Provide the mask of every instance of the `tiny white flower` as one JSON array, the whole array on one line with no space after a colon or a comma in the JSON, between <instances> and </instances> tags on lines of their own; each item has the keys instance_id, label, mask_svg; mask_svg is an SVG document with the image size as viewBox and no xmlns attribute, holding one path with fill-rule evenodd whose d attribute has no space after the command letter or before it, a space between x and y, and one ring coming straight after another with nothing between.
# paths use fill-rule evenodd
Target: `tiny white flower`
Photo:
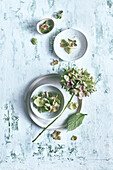
<instances>
[{"instance_id":1,"label":"tiny white flower","mask_svg":"<svg viewBox=\"0 0 113 170\"><path fill-rule=\"evenodd\" d=\"M64 74L64 79L67 81L69 81L69 76L65 75Z\"/></svg>"}]
</instances>

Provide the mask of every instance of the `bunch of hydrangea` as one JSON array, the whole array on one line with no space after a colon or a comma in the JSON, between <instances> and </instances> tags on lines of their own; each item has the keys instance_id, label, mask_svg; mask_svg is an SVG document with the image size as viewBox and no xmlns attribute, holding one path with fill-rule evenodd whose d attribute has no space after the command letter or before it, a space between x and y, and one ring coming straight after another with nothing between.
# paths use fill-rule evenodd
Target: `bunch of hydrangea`
<instances>
[{"instance_id":1,"label":"bunch of hydrangea","mask_svg":"<svg viewBox=\"0 0 113 170\"><path fill-rule=\"evenodd\" d=\"M83 67L82 69L75 70L77 69L72 68L71 69L65 70L63 75L61 75L61 80L60 82L62 86L62 88L66 89L67 92L68 90L70 94L74 94L73 93L78 97L80 98L78 99L83 99L81 98L88 96L95 91L95 86L96 84L93 77L86 71L88 70L83 71Z\"/></svg>"}]
</instances>

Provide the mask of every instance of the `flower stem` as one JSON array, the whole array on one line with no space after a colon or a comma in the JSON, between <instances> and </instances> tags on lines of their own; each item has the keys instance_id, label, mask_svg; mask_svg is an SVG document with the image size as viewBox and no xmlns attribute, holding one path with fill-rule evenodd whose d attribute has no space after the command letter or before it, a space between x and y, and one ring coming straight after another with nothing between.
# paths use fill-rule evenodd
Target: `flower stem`
<instances>
[{"instance_id":1,"label":"flower stem","mask_svg":"<svg viewBox=\"0 0 113 170\"><path fill-rule=\"evenodd\" d=\"M49 124L41 131L38 135L32 142L36 141L41 134L50 126L61 116L66 109L70 103L74 95L73 93L70 99L65 107L59 116L56 118Z\"/></svg>"}]
</instances>

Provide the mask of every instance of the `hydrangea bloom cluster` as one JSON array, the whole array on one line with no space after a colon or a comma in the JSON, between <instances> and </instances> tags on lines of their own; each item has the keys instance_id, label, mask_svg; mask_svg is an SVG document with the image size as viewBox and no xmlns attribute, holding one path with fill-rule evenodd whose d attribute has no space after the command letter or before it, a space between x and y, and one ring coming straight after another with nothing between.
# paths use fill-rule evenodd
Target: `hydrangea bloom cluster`
<instances>
[{"instance_id":1,"label":"hydrangea bloom cluster","mask_svg":"<svg viewBox=\"0 0 113 170\"><path fill-rule=\"evenodd\" d=\"M62 88L66 89L67 92L68 90L70 94L74 94L73 93L78 97L80 98L78 99L83 99L81 98L88 96L95 91L95 86L96 84L93 77L86 71L88 70L83 71L83 67L82 69L75 70L77 69L72 68L71 69L65 70L63 75L61 75L61 80L60 82L62 86Z\"/></svg>"}]
</instances>

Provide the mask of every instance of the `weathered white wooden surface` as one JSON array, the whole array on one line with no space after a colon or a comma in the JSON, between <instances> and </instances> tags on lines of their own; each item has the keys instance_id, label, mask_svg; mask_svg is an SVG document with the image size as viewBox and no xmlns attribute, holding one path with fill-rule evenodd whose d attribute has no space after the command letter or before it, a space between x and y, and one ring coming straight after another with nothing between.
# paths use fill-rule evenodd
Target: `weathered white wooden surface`
<instances>
[{"instance_id":1,"label":"weathered white wooden surface","mask_svg":"<svg viewBox=\"0 0 113 170\"><path fill-rule=\"evenodd\" d=\"M62 0L15 0L0 0L0 170L62 170L112 170L113 168L113 1L111 0ZM25 92L30 83L37 77L44 74L55 72L59 72L64 67L72 66L71 65L86 69L94 75L98 83L97 86L97 92L88 98L84 99L83 103L82 112L88 114L83 123L79 128L72 132L67 133L65 130L62 130L62 141L55 141L51 139L50 134L54 131L46 131L39 139L36 143L32 144L31 140L40 132L41 128L38 127L31 121L26 112L25 105ZM85 33L88 39L89 45L88 51L80 60L69 63L60 61L58 66L52 67L50 64L52 60L57 58L54 53L52 44L55 36L62 30L72 27L81 30ZM60 10L64 10L63 17L61 20L55 20L55 30L48 35L41 36L36 31L36 25L37 21L46 17L52 17L53 13ZM38 44L34 47L30 41L32 37L36 37L38 40ZM70 139L72 135L76 135L78 138L76 142L72 142Z\"/></svg>"}]
</instances>

